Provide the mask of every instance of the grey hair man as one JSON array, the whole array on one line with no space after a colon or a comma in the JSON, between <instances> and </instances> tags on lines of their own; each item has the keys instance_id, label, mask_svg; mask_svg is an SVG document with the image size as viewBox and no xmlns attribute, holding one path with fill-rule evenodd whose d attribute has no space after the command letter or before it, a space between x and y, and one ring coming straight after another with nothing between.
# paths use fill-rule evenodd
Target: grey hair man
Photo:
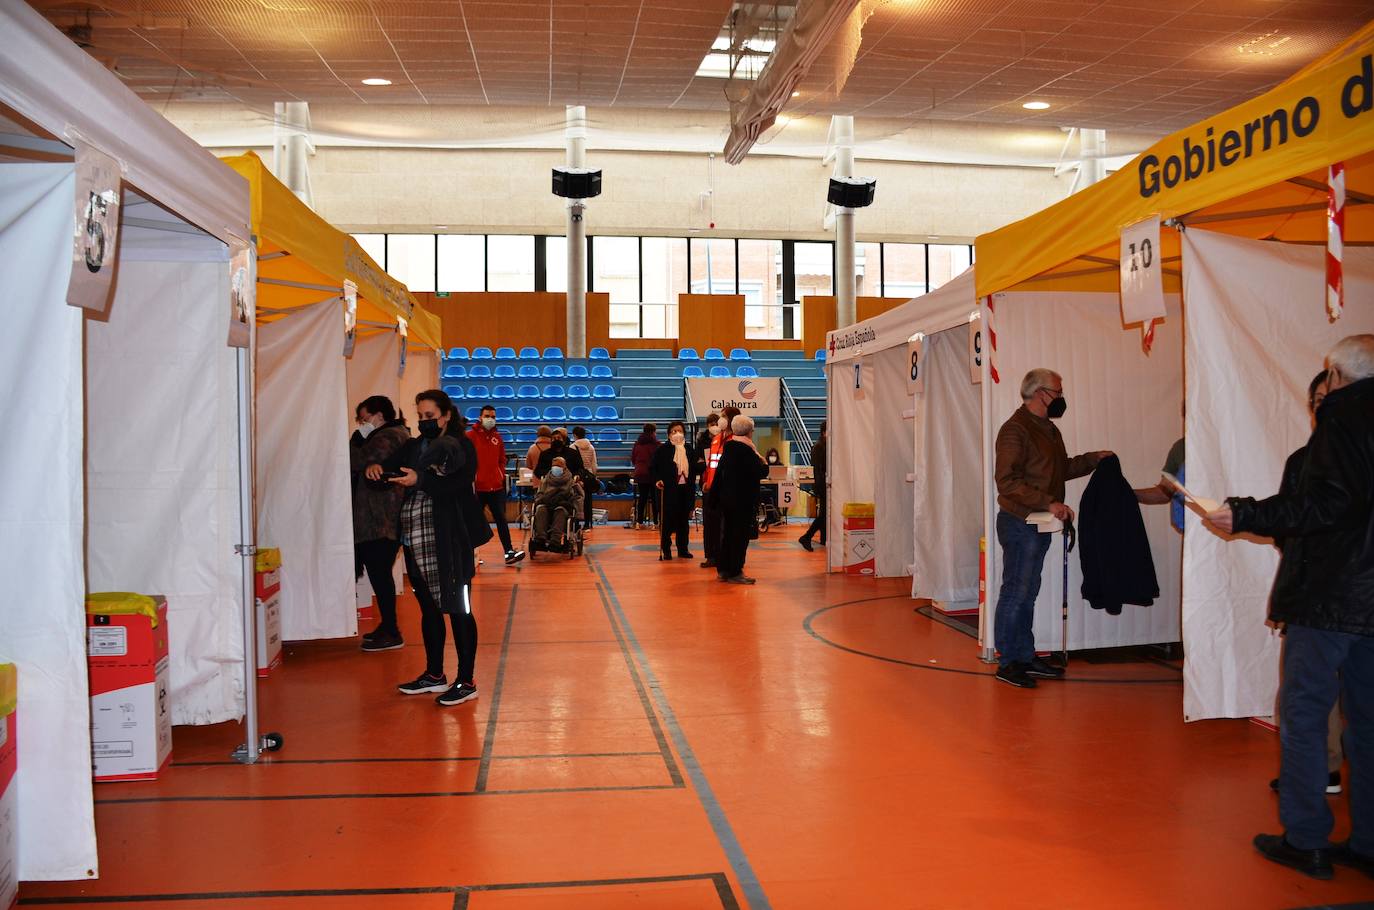
<instances>
[{"instance_id":1,"label":"grey hair man","mask_svg":"<svg viewBox=\"0 0 1374 910\"><path fill-rule=\"evenodd\" d=\"M1285 539L1280 564L1269 605L1269 619L1286 627L1280 699L1281 751L1278 812L1285 833L1256 835L1254 845L1266 857L1319 880L1333 877L1332 862L1353 866L1374 877L1374 334L1343 338L1327 355L1328 393L1316 413L1316 422L1295 487L1263 500L1235 497L1207 517L1219 530ZM1326 745L1328 717L1339 696L1347 718L1345 741L1350 767L1350 839L1334 847L1329 841L1334 819L1325 798L1328 775Z\"/></svg>"},{"instance_id":2,"label":"grey hair man","mask_svg":"<svg viewBox=\"0 0 1374 910\"><path fill-rule=\"evenodd\" d=\"M751 418L735 413L730 422L731 439L725 443L714 479L707 493L707 504L718 511L721 517L722 534L719 552L716 561L719 580L733 584L752 585L756 580L743 574L749 542L755 534L761 482L768 472L767 466L760 456L753 438L755 424Z\"/></svg>"}]
</instances>

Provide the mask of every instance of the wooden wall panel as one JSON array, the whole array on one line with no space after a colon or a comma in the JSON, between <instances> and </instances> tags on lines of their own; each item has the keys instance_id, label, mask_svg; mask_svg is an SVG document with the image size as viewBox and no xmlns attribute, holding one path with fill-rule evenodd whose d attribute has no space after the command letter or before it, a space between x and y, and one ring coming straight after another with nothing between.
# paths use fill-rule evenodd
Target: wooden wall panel
<instances>
[{"instance_id":1,"label":"wooden wall panel","mask_svg":"<svg viewBox=\"0 0 1374 910\"><path fill-rule=\"evenodd\" d=\"M678 299L679 327L678 345L682 347L694 347L699 353L709 347L717 347L727 352L733 347L747 347L744 330L744 307L745 297L741 295L729 295L679 294Z\"/></svg>"},{"instance_id":2,"label":"wooden wall panel","mask_svg":"<svg viewBox=\"0 0 1374 910\"><path fill-rule=\"evenodd\" d=\"M858 321L864 321L898 306L906 302L910 298L893 298L870 296L858 296L856 300L856 311Z\"/></svg>"},{"instance_id":3,"label":"wooden wall panel","mask_svg":"<svg viewBox=\"0 0 1374 910\"><path fill-rule=\"evenodd\" d=\"M836 328L836 298L832 296L807 296L802 298L803 312L803 331L804 351L813 352L826 346L826 334ZM906 302L907 298L893 298L866 296L856 297L857 321L863 321Z\"/></svg>"},{"instance_id":4,"label":"wooden wall panel","mask_svg":"<svg viewBox=\"0 0 1374 910\"><path fill-rule=\"evenodd\" d=\"M422 304L443 319L443 347L507 346L558 347L566 351L566 294L553 292L456 292L444 298L425 293L415 294ZM606 346L605 337L608 331L609 298L607 293L588 293L587 298L587 347Z\"/></svg>"}]
</instances>

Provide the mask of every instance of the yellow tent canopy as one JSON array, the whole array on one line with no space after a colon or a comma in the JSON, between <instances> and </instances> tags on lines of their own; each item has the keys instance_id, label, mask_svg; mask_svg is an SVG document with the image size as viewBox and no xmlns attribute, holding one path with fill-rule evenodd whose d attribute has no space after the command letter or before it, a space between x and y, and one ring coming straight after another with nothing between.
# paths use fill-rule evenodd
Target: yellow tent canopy
<instances>
[{"instance_id":1,"label":"yellow tent canopy","mask_svg":"<svg viewBox=\"0 0 1374 910\"><path fill-rule=\"evenodd\" d=\"M270 173L258 155L251 152L221 159L250 182L251 229L257 241L259 321L271 321L276 311L319 302L322 291L341 294L344 280L350 280L357 286L359 333L366 334L366 321L394 326L399 318L406 319L408 340L435 350L442 345L440 318L422 308L403 284L385 273L351 236L337 229L316 214Z\"/></svg>"},{"instance_id":2,"label":"yellow tent canopy","mask_svg":"<svg viewBox=\"0 0 1374 910\"><path fill-rule=\"evenodd\" d=\"M1178 224L1250 237L1297 243L1326 243L1327 168L1342 161L1346 169L1346 245L1374 242L1374 124L1374 25L1372 21L1332 51L1267 93L1161 140L1118 172L1047 209L976 239L976 286L979 297L1005 290L1112 290L1118 288L1119 235L1122 228L1155 215ZM1162 262L1178 263L1180 245L1174 231L1162 235Z\"/></svg>"}]
</instances>

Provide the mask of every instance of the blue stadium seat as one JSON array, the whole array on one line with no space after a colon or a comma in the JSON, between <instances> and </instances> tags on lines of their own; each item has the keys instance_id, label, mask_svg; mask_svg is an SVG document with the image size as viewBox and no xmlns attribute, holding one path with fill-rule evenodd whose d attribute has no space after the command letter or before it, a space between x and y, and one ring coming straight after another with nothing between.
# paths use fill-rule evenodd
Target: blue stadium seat
<instances>
[{"instance_id":1,"label":"blue stadium seat","mask_svg":"<svg viewBox=\"0 0 1374 910\"><path fill-rule=\"evenodd\" d=\"M447 360L465 360L469 359L469 353L467 348L463 347L453 347L448 351Z\"/></svg>"},{"instance_id":2,"label":"blue stadium seat","mask_svg":"<svg viewBox=\"0 0 1374 910\"><path fill-rule=\"evenodd\" d=\"M601 406L596 409L595 416L595 420L619 420L619 415L617 409L612 406Z\"/></svg>"},{"instance_id":3,"label":"blue stadium seat","mask_svg":"<svg viewBox=\"0 0 1374 910\"><path fill-rule=\"evenodd\" d=\"M709 361L721 361L726 359L724 354L720 348L711 347L706 349L702 359Z\"/></svg>"},{"instance_id":4,"label":"blue stadium seat","mask_svg":"<svg viewBox=\"0 0 1374 910\"><path fill-rule=\"evenodd\" d=\"M567 392L567 397L574 399L584 399L592 397L592 393L588 386L580 384L575 384L568 387Z\"/></svg>"},{"instance_id":5,"label":"blue stadium seat","mask_svg":"<svg viewBox=\"0 0 1374 910\"><path fill-rule=\"evenodd\" d=\"M499 364L494 369L494 378L515 378L517 374L514 366L507 364Z\"/></svg>"},{"instance_id":6,"label":"blue stadium seat","mask_svg":"<svg viewBox=\"0 0 1374 910\"><path fill-rule=\"evenodd\" d=\"M536 421L540 419L540 412L538 408L525 406L518 409L515 419L527 422L532 421Z\"/></svg>"},{"instance_id":7,"label":"blue stadium seat","mask_svg":"<svg viewBox=\"0 0 1374 910\"><path fill-rule=\"evenodd\" d=\"M615 428L606 428L599 431L597 435L597 441L605 443L620 443L625 440L621 431Z\"/></svg>"},{"instance_id":8,"label":"blue stadium seat","mask_svg":"<svg viewBox=\"0 0 1374 910\"><path fill-rule=\"evenodd\" d=\"M476 364L470 367L468 374L470 378L492 378L492 371L490 367L484 364Z\"/></svg>"},{"instance_id":9,"label":"blue stadium seat","mask_svg":"<svg viewBox=\"0 0 1374 910\"><path fill-rule=\"evenodd\" d=\"M546 378L563 378L565 372L560 364L547 364L543 367L542 376Z\"/></svg>"},{"instance_id":10,"label":"blue stadium seat","mask_svg":"<svg viewBox=\"0 0 1374 910\"><path fill-rule=\"evenodd\" d=\"M604 385L597 385L592 391L592 397L598 399L616 399L616 392L613 386Z\"/></svg>"},{"instance_id":11,"label":"blue stadium seat","mask_svg":"<svg viewBox=\"0 0 1374 910\"><path fill-rule=\"evenodd\" d=\"M499 429L498 431L502 438L504 443L509 446L515 443L515 436L511 431L504 429Z\"/></svg>"},{"instance_id":12,"label":"blue stadium seat","mask_svg":"<svg viewBox=\"0 0 1374 910\"><path fill-rule=\"evenodd\" d=\"M546 399L562 399L566 397L566 393L563 387L559 385L545 385L541 396Z\"/></svg>"},{"instance_id":13,"label":"blue stadium seat","mask_svg":"<svg viewBox=\"0 0 1374 910\"><path fill-rule=\"evenodd\" d=\"M495 416L498 421L509 421L514 419L514 412L509 406L497 406Z\"/></svg>"},{"instance_id":14,"label":"blue stadium seat","mask_svg":"<svg viewBox=\"0 0 1374 910\"><path fill-rule=\"evenodd\" d=\"M566 412L564 408L556 405L545 407L543 415L544 420L549 421L562 421L566 419Z\"/></svg>"},{"instance_id":15,"label":"blue stadium seat","mask_svg":"<svg viewBox=\"0 0 1374 910\"><path fill-rule=\"evenodd\" d=\"M564 355L561 349L557 347L546 347L543 351L542 355L544 359L562 359Z\"/></svg>"},{"instance_id":16,"label":"blue stadium seat","mask_svg":"<svg viewBox=\"0 0 1374 910\"><path fill-rule=\"evenodd\" d=\"M539 359L539 352L537 348L527 346L520 349L518 356L519 360L535 360Z\"/></svg>"},{"instance_id":17,"label":"blue stadium seat","mask_svg":"<svg viewBox=\"0 0 1374 910\"><path fill-rule=\"evenodd\" d=\"M462 387L455 385L443 385L443 390L452 400L459 400L463 398Z\"/></svg>"},{"instance_id":18,"label":"blue stadium seat","mask_svg":"<svg viewBox=\"0 0 1374 910\"><path fill-rule=\"evenodd\" d=\"M503 384L497 385L493 388L492 395L493 399L510 399L516 397L514 388L510 385Z\"/></svg>"},{"instance_id":19,"label":"blue stadium seat","mask_svg":"<svg viewBox=\"0 0 1374 910\"><path fill-rule=\"evenodd\" d=\"M603 347L593 347L589 353L589 359L594 360L610 360L610 355L607 349Z\"/></svg>"},{"instance_id":20,"label":"blue stadium seat","mask_svg":"<svg viewBox=\"0 0 1374 910\"><path fill-rule=\"evenodd\" d=\"M687 347L680 349L676 358L681 361L697 361L701 359L695 348Z\"/></svg>"},{"instance_id":21,"label":"blue stadium seat","mask_svg":"<svg viewBox=\"0 0 1374 910\"><path fill-rule=\"evenodd\" d=\"M517 391L517 397L521 399L533 399L540 398L538 386L526 384L519 387Z\"/></svg>"},{"instance_id":22,"label":"blue stadium seat","mask_svg":"<svg viewBox=\"0 0 1374 910\"><path fill-rule=\"evenodd\" d=\"M467 409L464 415L469 422L475 421L480 418L481 406L472 406Z\"/></svg>"},{"instance_id":23,"label":"blue stadium seat","mask_svg":"<svg viewBox=\"0 0 1374 910\"><path fill-rule=\"evenodd\" d=\"M817 361L822 361L822 362L826 360L826 354L825 349L816 349L814 356L814 360Z\"/></svg>"},{"instance_id":24,"label":"blue stadium seat","mask_svg":"<svg viewBox=\"0 0 1374 910\"><path fill-rule=\"evenodd\" d=\"M519 430L516 434L516 443L531 444L535 442L537 438L537 430L530 428Z\"/></svg>"},{"instance_id":25,"label":"blue stadium seat","mask_svg":"<svg viewBox=\"0 0 1374 910\"><path fill-rule=\"evenodd\" d=\"M479 400L491 398L491 393L488 387L484 385L470 385L468 388L464 397L473 400Z\"/></svg>"},{"instance_id":26,"label":"blue stadium seat","mask_svg":"<svg viewBox=\"0 0 1374 910\"><path fill-rule=\"evenodd\" d=\"M519 378L539 378L540 374L539 366L532 364L523 364L519 367L518 374Z\"/></svg>"},{"instance_id":27,"label":"blue stadium seat","mask_svg":"<svg viewBox=\"0 0 1374 910\"><path fill-rule=\"evenodd\" d=\"M759 377L759 373L753 366L747 365L741 365L736 372L736 376L740 378L755 378Z\"/></svg>"},{"instance_id":28,"label":"blue stadium seat","mask_svg":"<svg viewBox=\"0 0 1374 910\"><path fill-rule=\"evenodd\" d=\"M467 378L466 368L460 364L452 364L445 367L442 375L444 379L460 379Z\"/></svg>"},{"instance_id":29,"label":"blue stadium seat","mask_svg":"<svg viewBox=\"0 0 1374 910\"><path fill-rule=\"evenodd\" d=\"M751 361L751 356L747 350L742 348L733 348L729 353L729 359L733 361Z\"/></svg>"},{"instance_id":30,"label":"blue stadium seat","mask_svg":"<svg viewBox=\"0 0 1374 910\"><path fill-rule=\"evenodd\" d=\"M572 407L569 411L569 419L573 421L589 421L593 419L593 411L589 407L582 405Z\"/></svg>"},{"instance_id":31,"label":"blue stadium seat","mask_svg":"<svg viewBox=\"0 0 1374 910\"><path fill-rule=\"evenodd\" d=\"M691 365L683 367L682 374L683 378L704 378L705 374L699 366Z\"/></svg>"},{"instance_id":32,"label":"blue stadium seat","mask_svg":"<svg viewBox=\"0 0 1374 910\"><path fill-rule=\"evenodd\" d=\"M569 378L587 378L590 374L587 366L580 364L572 364L567 367L566 374Z\"/></svg>"},{"instance_id":33,"label":"blue stadium seat","mask_svg":"<svg viewBox=\"0 0 1374 910\"><path fill-rule=\"evenodd\" d=\"M708 374L710 378L728 378L731 374L729 368L724 366L712 366Z\"/></svg>"},{"instance_id":34,"label":"blue stadium seat","mask_svg":"<svg viewBox=\"0 0 1374 910\"><path fill-rule=\"evenodd\" d=\"M613 378L614 373L611 367L605 364L597 364L592 366L590 373L591 378Z\"/></svg>"},{"instance_id":35,"label":"blue stadium seat","mask_svg":"<svg viewBox=\"0 0 1374 910\"><path fill-rule=\"evenodd\" d=\"M472 352L472 359L477 360L484 359L489 360L493 358L493 353L491 347L475 347Z\"/></svg>"},{"instance_id":36,"label":"blue stadium seat","mask_svg":"<svg viewBox=\"0 0 1374 910\"><path fill-rule=\"evenodd\" d=\"M516 359L516 353L513 347L498 347L495 352L495 359L504 360L511 360Z\"/></svg>"}]
</instances>

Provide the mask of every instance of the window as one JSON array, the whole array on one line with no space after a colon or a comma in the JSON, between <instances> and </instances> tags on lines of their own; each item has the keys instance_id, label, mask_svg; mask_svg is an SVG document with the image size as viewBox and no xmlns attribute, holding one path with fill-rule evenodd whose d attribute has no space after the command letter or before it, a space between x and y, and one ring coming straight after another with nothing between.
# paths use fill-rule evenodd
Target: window
<instances>
[{"instance_id":1,"label":"window","mask_svg":"<svg viewBox=\"0 0 1374 910\"><path fill-rule=\"evenodd\" d=\"M862 242L855 244L855 296L883 296L880 279L881 273L880 243Z\"/></svg>"},{"instance_id":2,"label":"window","mask_svg":"<svg viewBox=\"0 0 1374 910\"><path fill-rule=\"evenodd\" d=\"M924 244L887 243L883 245L883 296L909 298L921 295L928 291L926 272L926 250Z\"/></svg>"},{"instance_id":3,"label":"window","mask_svg":"<svg viewBox=\"0 0 1374 910\"><path fill-rule=\"evenodd\" d=\"M798 300L806 296L833 296L833 243L796 242L795 247L795 293Z\"/></svg>"},{"instance_id":4,"label":"window","mask_svg":"<svg viewBox=\"0 0 1374 910\"><path fill-rule=\"evenodd\" d=\"M551 292L565 293L567 289L567 244L566 237L558 236L547 236L545 240L545 290Z\"/></svg>"},{"instance_id":5,"label":"window","mask_svg":"<svg viewBox=\"0 0 1374 910\"><path fill-rule=\"evenodd\" d=\"M790 308L784 306L782 284L782 241L741 239L738 244L739 256L739 292L745 296L745 331L748 338L790 338L795 336L789 332L796 323L789 312Z\"/></svg>"},{"instance_id":6,"label":"window","mask_svg":"<svg viewBox=\"0 0 1374 910\"><path fill-rule=\"evenodd\" d=\"M357 241L359 245L374 261L377 265L385 269L386 247L386 236L382 234L352 234L353 238Z\"/></svg>"},{"instance_id":7,"label":"window","mask_svg":"<svg viewBox=\"0 0 1374 910\"><path fill-rule=\"evenodd\" d=\"M437 290L441 292L486 291L484 280L484 237L480 235L453 235L445 234L438 236Z\"/></svg>"},{"instance_id":8,"label":"window","mask_svg":"<svg viewBox=\"0 0 1374 910\"><path fill-rule=\"evenodd\" d=\"M486 284L487 291L531 291L535 290L534 261L534 237L527 235L491 235L486 238L487 245Z\"/></svg>"},{"instance_id":9,"label":"window","mask_svg":"<svg viewBox=\"0 0 1374 910\"><path fill-rule=\"evenodd\" d=\"M613 304L609 308L609 333L611 338L640 338L640 307L636 304Z\"/></svg>"},{"instance_id":10,"label":"window","mask_svg":"<svg viewBox=\"0 0 1374 910\"><path fill-rule=\"evenodd\" d=\"M932 244L928 246L929 252L930 289L937 288L963 272L970 266L972 261L971 246L966 244Z\"/></svg>"},{"instance_id":11,"label":"window","mask_svg":"<svg viewBox=\"0 0 1374 910\"><path fill-rule=\"evenodd\" d=\"M392 234L387 237L387 272L401 282L412 292L432 292L436 290L435 281L436 246L434 234Z\"/></svg>"},{"instance_id":12,"label":"window","mask_svg":"<svg viewBox=\"0 0 1374 910\"><path fill-rule=\"evenodd\" d=\"M593 239L593 274L591 290L610 293L610 303L640 303L639 237L614 237L598 236Z\"/></svg>"},{"instance_id":13,"label":"window","mask_svg":"<svg viewBox=\"0 0 1374 910\"><path fill-rule=\"evenodd\" d=\"M650 303L676 303L679 294L688 292L687 269L687 240L682 238L644 237L642 243L643 301Z\"/></svg>"},{"instance_id":14,"label":"window","mask_svg":"<svg viewBox=\"0 0 1374 910\"><path fill-rule=\"evenodd\" d=\"M731 239L716 239L692 238L691 242L691 292L697 294L737 294L736 282L735 241Z\"/></svg>"}]
</instances>

